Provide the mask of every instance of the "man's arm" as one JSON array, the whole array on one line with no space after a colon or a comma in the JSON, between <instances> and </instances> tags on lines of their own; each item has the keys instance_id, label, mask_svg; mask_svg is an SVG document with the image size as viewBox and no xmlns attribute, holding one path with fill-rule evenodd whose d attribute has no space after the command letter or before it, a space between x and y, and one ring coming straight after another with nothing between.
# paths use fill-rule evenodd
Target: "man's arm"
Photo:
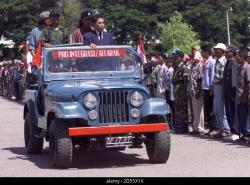
<instances>
[{"instance_id":1,"label":"man's arm","mask_svg":"<svg viewBox=\"0 0 250 185\"><path fill-rule=\"evenodd\" d=\"M91 35L89 33L85 33L87 34L84 34L83 39L84 40L83 45L85 46L89 46L93 49L94 49L96 48L96 44L91 40Z\"/></svg>"},{"instance_id":2,"label":"man's arm","mask_svg":"<svg viewBox=\"0 0 250 185\"><path fill-rule=\"evenodd\" d=\"M85 46L89 46L91 44L90 37L89 33L85 33L83 36L83 41L84 39L83 45Z\"/></svg>"}]
</instances>

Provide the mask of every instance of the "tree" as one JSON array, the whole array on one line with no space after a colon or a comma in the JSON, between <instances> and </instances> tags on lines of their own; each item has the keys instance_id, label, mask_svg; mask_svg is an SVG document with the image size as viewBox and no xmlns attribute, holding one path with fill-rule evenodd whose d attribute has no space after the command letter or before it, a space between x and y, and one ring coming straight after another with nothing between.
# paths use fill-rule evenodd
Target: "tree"
<instances>
[{"instance_id":1,"label":"tree","mask_svg":"<svg viewBox=\"0 0 250 185\"><path fill-rule=\"evenodd\" d=\"M1 0L0 3L0 35L3 35L9 39L12 39L18 44L22 43L27 37L29 32L37 25L38 17L39 19L39 14L40 12L45 10L50 6L54 5L55 1L51 0L45 0L41 1L37 0L11 0L13 1L5 0Z\"/></svg>"},{"instance_id":2,"label":"tree","mask_svg":"<svg viewBox=\"0 0 250 185\"><path fill-rule=\"evenodd\" d=\"M73 31L78 25L77 26L80 17L81 11L81 9L83 5L77 0L61 0L57 2L57 3L62 15L60 18L60 24L69 29L71 33Z\"/></svg>"},{"instance_id":3,"label":"tree","mask_svg":"<svg viewBox=\"0 0 250 185\"><path fill-rule=\"evenodd\" d=\"M226 11L232 9L232 13L231 10L229 15L230 19L230 26L232 43L238 46L245 47L249 44L250 40L250 32L248 27L249 23L248 17L250 16L250 3L246 0L194 0L192 1L187 1L183 2L182 7L178 6L177 10L180 11L186 21L193 26L194 30L199 33L200 39L207 42L214 44L221 42L227 43L227 34L226 15ZM176 1L180 3L180 0Z\"/></svg>"},{"instance_id":4,"label":"tree","mask_svg":"<svg viewBox=\"0 0 250 185\"><path fill-rule=\"evenodd\" d=\"M196 47L200 45L200 41L196 32L194 32L192 26L184 22L183 23L183 18L181 14L177 12L176 11L176 15L170 18L170 21L168 21L164 24L160 22L159 27L162 31L162 45L165 50L169 53L171 53L172 49L175 48L179 48L186 53L191 54L191 51L192 47Z\"/></svg>"}]
</instances>

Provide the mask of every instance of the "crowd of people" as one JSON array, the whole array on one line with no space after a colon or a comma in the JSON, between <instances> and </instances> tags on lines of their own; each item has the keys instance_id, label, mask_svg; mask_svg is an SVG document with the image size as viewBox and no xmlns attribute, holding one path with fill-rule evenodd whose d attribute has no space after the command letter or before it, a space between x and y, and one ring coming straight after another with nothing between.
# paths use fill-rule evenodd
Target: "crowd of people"
<instances>
[{"instance_id":1,"label":"crowd of people","mask_svg":"<svg viewBox=\"0 0 250 185\"><path fill-rule=\"evenodd\" d=\"M165 98L171 109L172 115L168 119L176 133L188 133L196 135L208 135L217 138L228 138L234 140L249 140L250 135L249 116L250 72L250 56L248 50L238 49L234 45L227 46L222 43L219 43L215 46L204 45L199 49L192 48L192 56L185 55L178 47L174 49L170 58L164 53L157 58L153 56L149 62L153 68L151 73L145 73L143 79L143 83L148 86L153 96L158 97ZM193 129L188 128L191 124Z\"/></svg>"},{"instance_id":2,"label":"crowd of people","mask_svg":"<svg viewBox=\"0 0 250 185\"><path fill-rule=\"evenodd\" d=\"M4 60L0 62L0 96L3 96L8 97L13 100L19 101L24 99L25 79L26 72L25 71L24 63L20 60L11 60L11 58L7 56L2 59Z\"/></svg>"},{"instance_id":3,"label":"crowd of people","mask_svg":"<svg viewBox=\"0 0 250 185\"><path fill-rule=\"evenodd\" d=\"M213 137L219 138L228 137L234 140L247 140L250 136L249 116L250 72L250 59L248 50L237 49L234 45L227 46L219 42L216 46L203 45L200 49L193 48L191 57L184 53L179 48L174 48L170 57L163 53L157 58L148 56L149 61L144 66L142 83L148 87L152 96L164 98L170 107L172 113L167 117L176 133L190 133L189 124L193 127L191 134L200 135L207 134ZM60 13L53 11L50 12L46 11L40 14L40 18L38 26L31 31L28 38L29 50L33 58L35 58L40 41L44 47L51 47L55 45L80 43L94 48L99 45L113 45L113 36L105 28L105 18L99 15L94 16L89 12L83 12L80 19L77 29L69 36L68 30L60 26ZM12 61L6 56L0 64L0 94L18 100L23 99L23 90L28 87L24 80L30 80L26 77L35 70L31 70L26 73L23 62ZM31 68L38 67L31 63Z\"/></svg>"}]
</instances>

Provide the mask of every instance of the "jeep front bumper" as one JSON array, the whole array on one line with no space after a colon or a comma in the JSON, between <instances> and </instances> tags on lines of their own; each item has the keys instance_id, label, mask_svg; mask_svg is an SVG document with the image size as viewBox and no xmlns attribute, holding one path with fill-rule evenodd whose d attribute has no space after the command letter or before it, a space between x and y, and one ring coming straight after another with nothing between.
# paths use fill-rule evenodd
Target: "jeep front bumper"
<instances>
[{"instance_id":1,"label":"jeep front bumper","mask_svg":"<svg viewBox=\"0 0 250 185\"><path fill-rule=\"evenodd\" d=\"M82 136L101 135L121 134L132 133L144 133L157 132L168 131L169 129L168 125L165 123L150 123L152 124L148 124L128 125L122 125L110 126L90 127L85 127L69 128L69 136L73 137L74 136Z\"/></svg>"}]
</instances>

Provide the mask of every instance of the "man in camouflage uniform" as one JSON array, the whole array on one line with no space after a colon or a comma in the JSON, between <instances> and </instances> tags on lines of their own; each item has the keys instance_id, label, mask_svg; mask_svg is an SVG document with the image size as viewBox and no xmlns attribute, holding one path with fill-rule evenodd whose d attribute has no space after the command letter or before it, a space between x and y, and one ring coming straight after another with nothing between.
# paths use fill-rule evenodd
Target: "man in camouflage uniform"
<instances>
[{"instance_id":1,"label":"man in camouflage uniform","mask_svg":"<svg viewBox=\"0 0 250 185\"><path fill-rule=\"evenodd\" d=\"M174 49L173 54L174 67L173 80L174 91L175 99L175 132L178 133L188 133L188 118L189 120L188 111L188 96L187 92L188 80L188 69L186 65L183 61L183 56L184 56L183 52L178 49Z\"/></svg>"},{"instance_id":2,"label":"man in camouflage uniform","mask_svg":"<svg viewBox=\"0 0 250 185\"><path fill-rule=\"evenodd\" d=\"M160 65L158 60L157 62L153 62L153 67L154 67L152 72L151 75L153 89L153 93L152 96L155 97L157 96L157 89L158 75L159 69L160 71Z\"/></svg>"},{"instance_id":3,"label":"man in camouflage uniform","mask_svg":"<svg viewBox=\"0 0 250 185\"><path fill-rule=\"evenodd\" d=\"M69 35L67 30L59 25L59 21L60 13L55 11L51 11L49 16L50 20L50 27L45 28L42 32L41 35L41 39L43 42L44 47L51 47L54 45L58 45L65 44L69 43Z\"/></svg>"}]
</instances>

